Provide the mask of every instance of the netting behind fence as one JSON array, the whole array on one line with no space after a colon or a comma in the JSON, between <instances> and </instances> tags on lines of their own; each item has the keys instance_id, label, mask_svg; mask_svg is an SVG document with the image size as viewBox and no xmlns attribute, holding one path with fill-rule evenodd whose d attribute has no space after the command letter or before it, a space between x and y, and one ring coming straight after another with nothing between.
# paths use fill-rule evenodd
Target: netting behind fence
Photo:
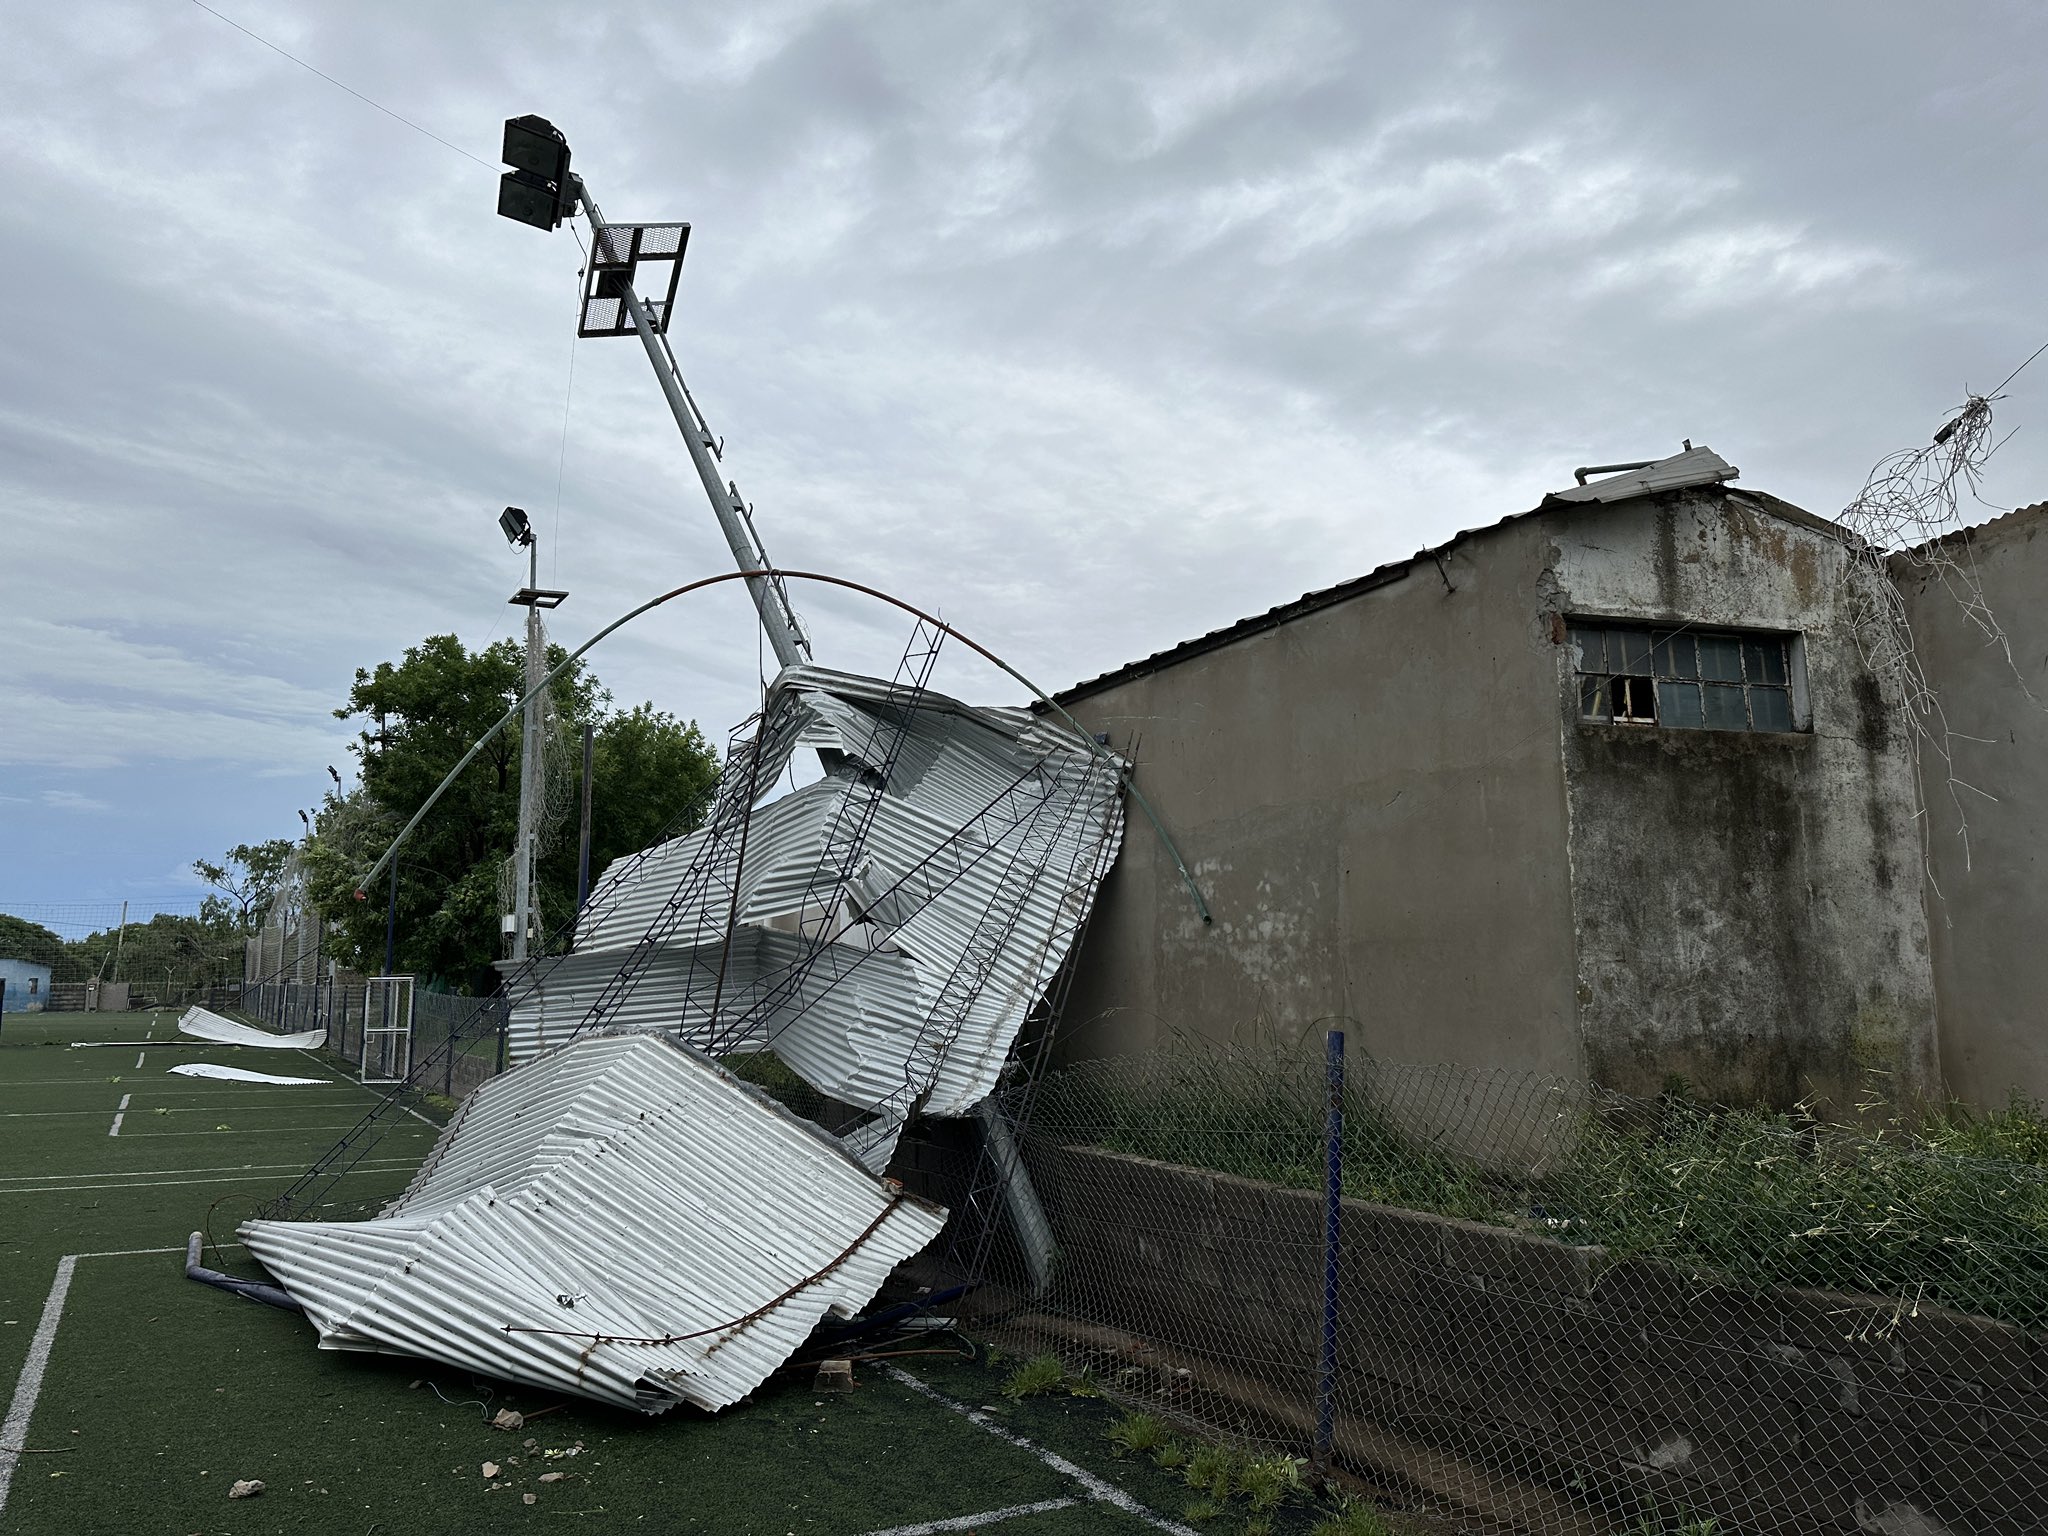
<instances>
[{"instance_id":1,"label":"netting behind fence","mask_svg":"<svg viewBox=\"0 0 2048 1536\"><path fill-rule=\"evenodd\" d=\"M458 1100L504 1067L500 1000L411 990L402 1018L410 1027L401 1051L384 1030L399 1019L395 998L387 1002L376 981L342 972L323 981L304 985L285 983L251 985L240 989L232 1009L251 1021L284 1033L327 1029L326 1051L368 1082L401 1080L420 1093L436 1093Z\"/></svg>"},{"instance_id":2,"label":"netting behind fence","mask_svg":"<svg viewBox=\"0 0 2048 1536\"><path fill-rule=\"evenodd\" d=\"M1970 1536L2048 1529L2048 1186L2042 1122L2022 1105L2008 1115L1852 1134L1785 1117L1624 1098L1561 1079L1353 1060L1344 1089L1338 1241L1326 1242L1324 1187L1328 1146L1322 1061L1186 1052L1076 1066L1042 1081L1021 1145L1058 1246L1050 1283L1038 1289L1012 1235L993 1244L992 1282L975 1296L983 1327L1015 1351L1050 1351L1130 1402L1220 1439L1309 1453L1326 1396L1336 1459L1423 1504L1523 1529L1706 1532L1942 1531ZM1328 1277L1335 1281L1333 1373L1321 1384ZM948 1166L927 1144L928 1173Z\"/></svg>"}]
</instances>

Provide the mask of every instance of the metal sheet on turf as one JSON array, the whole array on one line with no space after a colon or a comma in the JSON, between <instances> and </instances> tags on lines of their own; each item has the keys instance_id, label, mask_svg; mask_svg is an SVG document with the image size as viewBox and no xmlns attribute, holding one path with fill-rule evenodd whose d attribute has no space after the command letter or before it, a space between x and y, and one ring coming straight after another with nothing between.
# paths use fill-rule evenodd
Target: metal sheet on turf
<instances>
[{"instance_id":1,"label":"metal sheet on turf","mask_svg":"<svg viewBox=\"0 0 2048 1536\"><path fill-rule=\"evenodd\" d=\"M790 1355L827 1312L848 1317L866 1304L893 1267L936 1237L946 1212L867 1172L833 1140L699 1054L660 1036L625 1033L586 1036L477 1088L401 1196L369 1222L249 1221L239 1236L313 1320L323 1348L396 1352L654 1414L684 1401L715 1412L747 1395Z\"/></svg>"},{"instance_id":2,"label":"metal sheet on turf","mask_svg":"<svg viewBox=\"0 0 2048 1536\"><path fill-rule=\"evenodd\" d=\"M323 1047L328 1036L325 1029L286 1034L277 1034L234 1021L195 1006L179 1019L178 1031L210 1042L255 1048L308 1050Z\"/></svg>"}]
</instances>

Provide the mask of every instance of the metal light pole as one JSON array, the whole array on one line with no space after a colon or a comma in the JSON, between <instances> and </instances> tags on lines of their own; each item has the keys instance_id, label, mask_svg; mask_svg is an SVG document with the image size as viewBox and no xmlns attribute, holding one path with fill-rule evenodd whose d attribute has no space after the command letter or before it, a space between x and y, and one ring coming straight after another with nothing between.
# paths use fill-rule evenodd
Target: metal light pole
<instances>
[{"instance_id":1,"label":"metal light pole","mask_svg":"<svg viewBox=\"0 0 2048 1536\"><path fill-rule=\"evenodd\" d=\"M589 885L593 803L592 780L594 761L594 726L586 722L582 729L582 754L581 797L576 911L579 917L588 899Z\"/></svg>"},{"instance_id":2,"label":"metal light pole","mask_svg":"<svg viewBox=\"0 0 2048 1536\"><path fill-rule=\"evenodd\" d=\"M515 880L515 928L512 957L517 964L527 959L532 898L532 870L537 818L534 791L538 781L537 760L539 701L533 695L543 670L538 664L540 621L538 607L529 603L526 626L525 687L528 694L523 716L520 793ZM537 542L529 531L526 536L529 555L529 590L537 586Z\"/></svg>"},{"instance_id":3,"label":"metal light pole","mask_svg":"<svg viewBox=\"0 0 2048 1536\"><path fill-rule=\"evenodd\" d=\"M547 672L540 609L557 607L568 594L554 589L540 589L537 584L537 543L525 511L507 506L498 518L501 529L515 547L525 546L529 555L529 581L510 601L528 608L526 632L519 813L516 845L513 962L522 965L528 957L533 901L533 879L543 773L540 731L541 703L539 693Z\"/></svg>"}]
</instances>

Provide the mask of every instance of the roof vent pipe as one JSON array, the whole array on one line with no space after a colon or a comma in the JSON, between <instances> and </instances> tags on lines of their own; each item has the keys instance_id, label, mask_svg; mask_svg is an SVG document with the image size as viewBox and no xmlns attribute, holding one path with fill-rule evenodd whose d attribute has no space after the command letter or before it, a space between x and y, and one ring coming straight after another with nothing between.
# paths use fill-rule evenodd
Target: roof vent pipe
<instances>
[{"instance_id":1,"label":"roof vent pipe","mask_svg":"<svg viewBox=\"0 0 2048 1536\"><path fill-rule=\"evenodd\" d=\"M1587 484L1588 477L1593 475L1614 473L1644 468L1661 461L1636 461L1579 467L1574 472L1577 484L1582 487Z\"/></svg>"}]
</instances>

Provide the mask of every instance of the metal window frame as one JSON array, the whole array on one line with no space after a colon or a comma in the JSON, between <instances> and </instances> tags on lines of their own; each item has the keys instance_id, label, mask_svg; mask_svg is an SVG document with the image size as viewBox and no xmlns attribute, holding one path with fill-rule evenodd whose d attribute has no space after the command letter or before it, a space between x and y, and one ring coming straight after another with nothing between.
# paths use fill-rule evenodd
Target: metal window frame
<instances>
[{"instance_id":1,"label":"metal window frame","mask_svg":"<svg viewBox=\"0 0 2048 1536\"><path fill-rule=\"evenodd\" d=\"M1802 632L1723 624L1675 623L1617 615L1567 616L1565 620L1571 650L1575 714L1579 723L1633 729L1651 725L1662 729L1779 736L1811 733L1810 697L1806 684L1806 645ZM1705 694L1701 692L1701 725L1670 725L1663 718L1662 684L1687 683L1703 690L1709 682L1725 686L1726 680L1704 678L1696 644L1707 637L1737 641L1744 721L1740 727L1706 723ZM1603 635L1632 630L1649 636L1648 673L1620 672L1609 667L1604 640L1600 668L1589 669L1575 634L1596 633ZM1614 715L1611 710L1611 685L1615 678L1645 676L1651 687L1652 718ZM1777 684L1749 677L1748 645L1770 640L1780 644L1785 681ZM1757 724L1752 689L1784 689L1791 726L1785 731ZM1692 677L1659 670L1658 645L1682 635L1694 642ZM1600 680L1599 698L1610 707L1607 713L1586 712L1584 679Z\"/></svg>"}]
</instances>

